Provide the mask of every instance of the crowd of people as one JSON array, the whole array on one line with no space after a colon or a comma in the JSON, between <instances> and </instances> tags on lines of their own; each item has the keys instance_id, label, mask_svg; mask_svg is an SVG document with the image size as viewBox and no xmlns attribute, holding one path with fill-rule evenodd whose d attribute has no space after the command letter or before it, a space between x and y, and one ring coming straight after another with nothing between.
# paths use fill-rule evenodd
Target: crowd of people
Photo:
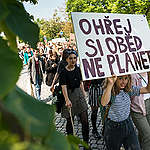
<instances>
[{"instance_id":1,"label":"crowd of people","mask_svg":"<svg viewBox=\"0 0 150 150\"><path fill-rule=\"evenodd\" d=\"M98 79L85 82L82 81L81 71L79 67L80 64L78 60L78 53L76 45L68 42L64 43L59 42L57 43L52 43L50 40L45 42L39 42L36 50L32 49L29 45L23 44L19 49L19 55L23 62L26 67L27 65L30 75L30 80L31 84L35 87L35 96L39 101L41 98L41 85L44 81L49 88L52 93L54 92L56 84L61 87L65 102L62 105L61 116L67 119L66 127L66 131L67 135L72 134L73 136L73 121L75 116L79 116L82 126L82 130L83 140L87 143L89 143L89 131L88 112L88 108L87 104L89 104L91 108L92 114L91 112L92 132L94 137L98 139L102 138L101 132L98 130L96 125L97 119L98 110L100 106L107 110L107 115L105 115L105 120L103 120L104 131L103 132L103 137L105 141L108 150L120 150L122 144L126 150L150 150L150 72L146 73L128 75L120 76L112 75L114 76L104 79ZM138 131L138 137L135 131L135 126ZM89 98L88 103L86 100L87 94ZM84 148L85 150L89 150L92 148Z\"/></svg>"}]
</instances>

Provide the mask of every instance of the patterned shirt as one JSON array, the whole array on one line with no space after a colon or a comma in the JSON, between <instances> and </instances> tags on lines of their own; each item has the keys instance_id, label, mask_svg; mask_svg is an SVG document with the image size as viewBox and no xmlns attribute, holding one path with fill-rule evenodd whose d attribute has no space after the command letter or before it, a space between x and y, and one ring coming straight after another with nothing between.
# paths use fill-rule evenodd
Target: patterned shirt
<instances>
[{"instance_id":1,"label":"patterned shirt","mask_svg":"<svg viewBox=\"0 0 150 150\"><path fill-rule=\"evenodd\" d=\"M103 92L102 85L102 81L103 83L104 79L94 79L96 80L92 80L91 83L89 90L89 100L88 104L91 106L99 106L99 99L98 101L99 96L102 96Z\"/></svg>"},{"instance_id":2,"label":"patterned shirt","mask_svg":"<svg viewBox=\"0 0 150 150\"><path fill-rule=\"evenodd\" d=\"M122 90L119 91L121 92L117 95L116 96L114 101L111 105L110 110L109 108L108 119L109 117L112 121L119 122L120 122L128 118L128 117L130 113L130 106L131 102L130 97L133 96L139 96L140 94L140 88L141 87L133 86L131 92L129 93L127 93Z\"/></svg>"}]
</instances>

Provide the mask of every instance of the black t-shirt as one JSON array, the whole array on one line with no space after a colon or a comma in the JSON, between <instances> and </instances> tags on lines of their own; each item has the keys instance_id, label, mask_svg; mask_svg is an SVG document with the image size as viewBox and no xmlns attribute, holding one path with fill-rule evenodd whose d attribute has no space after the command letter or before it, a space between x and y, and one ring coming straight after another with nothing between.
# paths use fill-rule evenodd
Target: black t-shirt
<instances>
[{"instance_id":1,"label":"black t-shirt","mask_svg":"<svg viewBox=\"0 0 150 150\"><path fill-rule=\"evenodd\" d=\"M62 85L67 85L67 89L75 90L73 89L81 87L80 86L80 82L82 79L81 72L79 67L75 66L75 69L72 71L68 71L66 68L61 72L59 80L59 84Z\"/></svg>"}]
</instances>

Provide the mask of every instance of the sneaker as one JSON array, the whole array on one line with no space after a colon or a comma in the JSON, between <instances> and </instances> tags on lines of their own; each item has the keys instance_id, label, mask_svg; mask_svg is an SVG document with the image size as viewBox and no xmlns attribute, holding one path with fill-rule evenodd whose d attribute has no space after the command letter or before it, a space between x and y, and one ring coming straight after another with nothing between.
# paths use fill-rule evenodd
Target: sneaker
<instances>
[{"instance_id":1,"label":"sneaker","mask_svg":"<svg viewBox=\"0 0 150 150\"><path fill-rule=\"evenodd\" d=\"M94 137L98 139L101 139L102 136L99 134L97 130L93 130L92 132Z\"/></svg>"}]
</instances>

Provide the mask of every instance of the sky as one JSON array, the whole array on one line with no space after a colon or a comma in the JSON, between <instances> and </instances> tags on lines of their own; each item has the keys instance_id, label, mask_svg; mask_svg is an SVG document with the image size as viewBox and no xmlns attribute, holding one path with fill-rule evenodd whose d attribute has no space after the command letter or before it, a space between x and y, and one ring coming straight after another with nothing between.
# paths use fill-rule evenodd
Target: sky
<instances>
[{"instance_id":1,"label":"sky","mask_svg":"<svg viewBox=\"0 0 150 150\"><path fill-rule=\"evenodd\" d=\"M51 18L52 18L53 14L54 14L54 10L58 8L59 7L63 7L65 4L65 0L39 0L38 3L39 4L34 5L30 3L24 2L24 6L27 12L28 12L35 17L35 19L39 18L41 19L43 18L47 20Z\"/></svg>"}]
</instances>

